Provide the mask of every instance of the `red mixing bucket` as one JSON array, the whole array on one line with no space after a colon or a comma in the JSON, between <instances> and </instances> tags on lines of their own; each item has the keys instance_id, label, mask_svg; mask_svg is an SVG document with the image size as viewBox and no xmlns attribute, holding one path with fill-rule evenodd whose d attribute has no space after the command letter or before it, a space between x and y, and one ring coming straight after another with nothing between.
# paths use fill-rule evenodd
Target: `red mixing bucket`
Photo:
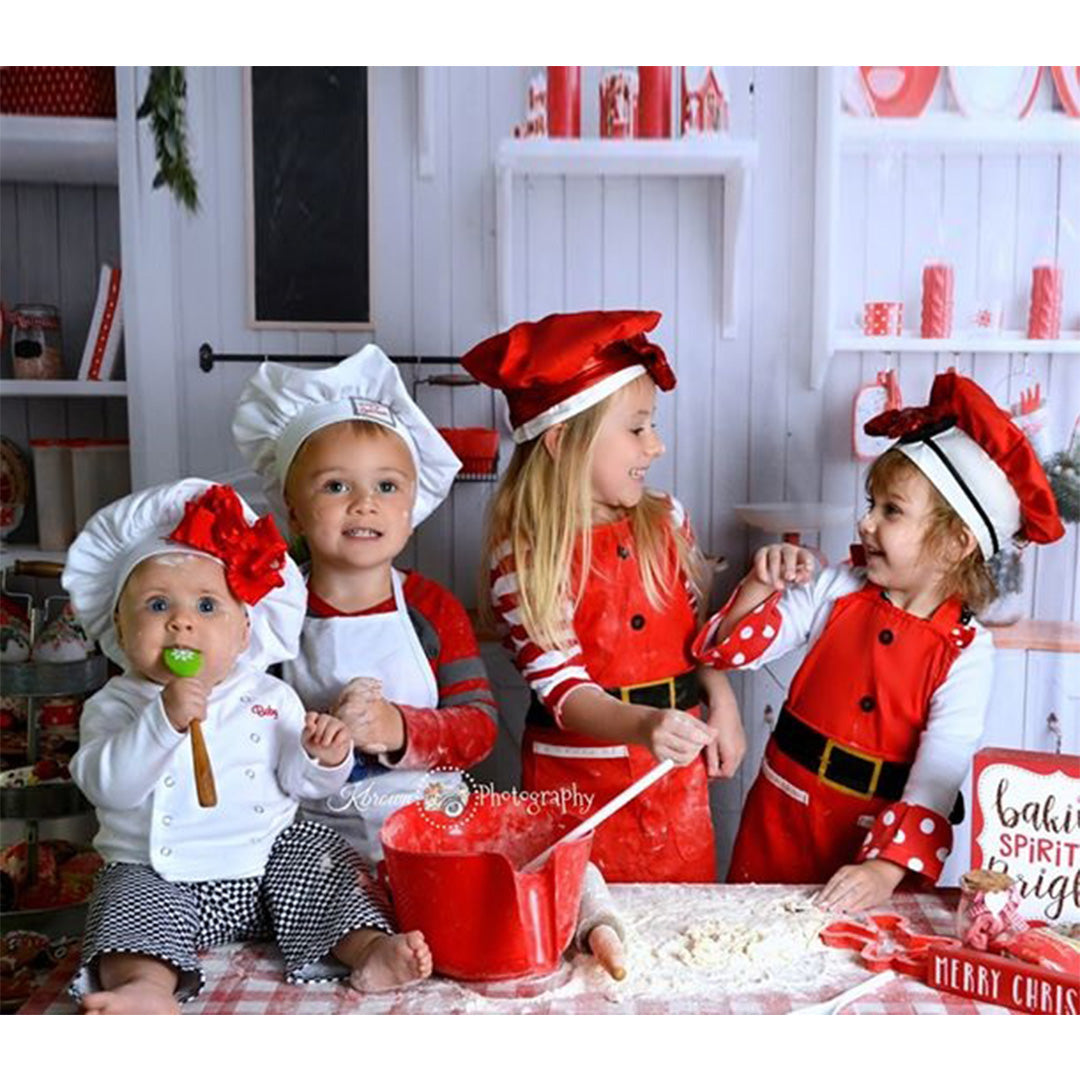
<instances>
[{"instance_id":1,"label":"red mixing bucket","mask_svg":"<svg viewBox=\"0 0 1080 1080\"><path fill-rule=\"evenodd\" d=\"M400 930L422 930L431 949L435 972L463 980L496 980L549 974L557 968L575 930L586 864L591 847L591 835L558 847L538 871L524 875L518 869L568 831L576 821L532 802L479 800L474 797L459 821L413 802L392 814L381 829L386 871Z\"/></svg>"}]
</instances>

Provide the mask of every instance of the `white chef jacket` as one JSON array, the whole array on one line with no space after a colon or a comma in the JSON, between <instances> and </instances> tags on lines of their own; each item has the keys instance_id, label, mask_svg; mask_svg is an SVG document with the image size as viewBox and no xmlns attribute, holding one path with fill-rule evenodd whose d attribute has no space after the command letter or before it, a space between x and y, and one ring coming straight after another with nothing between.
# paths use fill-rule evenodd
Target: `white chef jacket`
<instances>
[{"instance_id":1,"label":"white chef jacket","mask_svg":"<svg viewBox=\"0 0 1080 1080\"><path fill-rule=\"evenodd\" d=\"M190 736L171 727L161 702L163 686L135 675L116 676L85 703L80 724L80 748L69 765L73 779L96 809L100 827L94 845L106 860L151 865L166 881L202 881L261 876L274 840L292 823L300 798L317 798L339 790L353 765L351 754L339 765L326 768L308 756L300 743L305 711L295 692L279 679L239 664L211 693L202 726L219 798L215 807L198 806Z\"/></svg>"}]
</instances>

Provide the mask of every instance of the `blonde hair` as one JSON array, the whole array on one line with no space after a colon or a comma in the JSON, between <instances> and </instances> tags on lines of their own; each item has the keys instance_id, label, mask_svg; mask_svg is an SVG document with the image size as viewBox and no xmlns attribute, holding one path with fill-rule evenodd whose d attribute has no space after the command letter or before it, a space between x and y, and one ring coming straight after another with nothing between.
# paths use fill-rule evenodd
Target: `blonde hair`
<instances>
[{"instance_id":1,"label":"blonde hair","mask_svg":"<svg viewBox=\"0 0 1080 1080\"><path fill-rule=\"evenodd\" d=\"M486 578L494 552L508 543L515 568L522 625L534 642L545 648L562 647L573 632L565 616L579 605L591 570L592 487L591 477L594 448L604 419L614 401L633 383L565 422L557 454L548 453L541 436L517 446L494 495L489 512L481 569ZM646 598L657 611L666 605L665 595L680 585L680 572L686 575L699 600L705 590L706 562L680 529L671 529L671 507L665 497L647 491L638 504L626 512L638 552ZM580 578L575 596L571 594L571 568L575 545L580 540ZM480 590L482 612L490 624L493 620L490 591L485 579Z\"/></svg>"},{"instance_id":2,"label":"blonde hair","mask_svg":"<svg viewBox=\"0 0 1080 1080\"><path fill-rule=\"evenodd\" d=\"M927 480L931 495L931 511L922 543L922 552L947 567L941 583L946 596L957 596L968 609L977 614L985 609L997 597L997 590L987 563L978 544L966 555L956 558L952 553L963 548L970 531L960 516L916 465L902 452L894 448L887 451L875 460L867 474L865 488L868 495L875 496L910 475L917 474Z\"/></svg>"}]
</instances>

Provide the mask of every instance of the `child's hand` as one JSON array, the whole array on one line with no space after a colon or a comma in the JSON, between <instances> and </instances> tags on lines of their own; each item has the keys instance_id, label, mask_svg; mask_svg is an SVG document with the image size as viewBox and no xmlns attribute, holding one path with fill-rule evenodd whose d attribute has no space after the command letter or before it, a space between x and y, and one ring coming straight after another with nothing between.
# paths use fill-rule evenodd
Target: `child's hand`
<instances>
[{"instance_id":1,"label":"child's hand","mask_svg":"<svg viewBox=\"0 0 1080 1080\"><path fill-rule=\"evenodd\" d=\"M902 866L880 859L871 859L861 864L845 866L838 870L815 898L815 903L826 910L852 912L859 911L879 906L888 900L906 873Z\"/></svg>"},{"instance_id":2,"label":"child's hand","mask_svg":"<svg viewBox=\"0 0 1080 1080\"><path fill-rule=\"evenodd\" d=\"M705 747L709 746L716 740L717 732L690 715L679 710L649 708L641 723L641 741L659 761L670 759L681 767L693 761Z\"/></svg>"},{"instance_id":3,"label":"child's hand","mask_svg":"<svg viewBox=\"0 0 1080 1080\"><path fill-rule=\"evenodd\" d=\"M351 749L351 740L344 724L335 717L324 713L308 712L305 717L302 745L306 753L320 764L329 767L340 765L349 756Z\"/></svg>"},{"instance_id":4,"label":"child's hand","mask_svg":"<svg viewBox=\"0 0 1080 1080\"><path fill-rule=\"evenodd\" d=\"M208 690L200 678L194 676L173 678L165 687L162 693L162 703L169 722L178 732L186 732L193 720L203 720L206 715L208 696Z\"/></svg>"},{"instance_id":5,"label":"child's hand","mask_svg":"<svg viewBox=\"0 0 1080 1080\"><path fill-rule=\"evenodd\" d=\"M726 706L709 709L708 727L716 733L716 739L706 746L706 760L707 774L709 778L732 778L739 767L747 749L746 737L737 707L733 710Z\"/></svg>"},{"instance_id":6,"label":"child's hand","mask_svg":"<svg viewBox=\"0 0 1080 1080\"><path fill-rule=\"evenodd\" d=\"M752 578L762 584L768 586L775 591L782 591L790 584L803 585L811 580L815 567L814 557L807 549L786 543L765 546L758 550L753 559Z\"/></svg>"},{"instance_id":7,"label":"child's hand","mask_svg":"<svg viewBox=\"0 0 1080 1080\"><path fill-rule=\"evenodd\" d=\"M365 701L354 695L339 704L336 714L346 728L356 749L369 754L391 753L402 749L405 744L405 729L403 717L397 707L380 696Z\"/></svg>"}]
</instances>

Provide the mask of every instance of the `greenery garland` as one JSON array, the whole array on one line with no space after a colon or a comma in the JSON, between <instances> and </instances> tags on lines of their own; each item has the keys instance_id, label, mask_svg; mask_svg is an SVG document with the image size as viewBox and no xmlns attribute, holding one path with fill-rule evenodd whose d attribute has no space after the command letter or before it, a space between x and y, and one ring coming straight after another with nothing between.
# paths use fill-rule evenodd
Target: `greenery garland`
<instances>
[{"instance_id":1,"label":"greenery garland","mask_svg":"<svg viewBox=\"0 0 1080 1080\"><path fill-rule=\"evenodd\" d=\"M1064 521L1074 523L1080 521L1080 438L1070 450L1057 452L1045 462L1044 467L1051 487L1057 502L1059 513Z\"/></svg>"},{"instance_id":2,"label":"greenery garland","mask_svg":"<svg viewBox=\"0 0 1080 1080\"><path fill-rule=\"evenodd\" d=\"M189 211L194 212L198 210L198 184L192 170L188 153L186 121L186 76L184 67L152 67L146 93L136 115L138 121L149 116L154 137L158 171L153 180L153 188L167 186Z\"/></svg>"}]
</instances>

